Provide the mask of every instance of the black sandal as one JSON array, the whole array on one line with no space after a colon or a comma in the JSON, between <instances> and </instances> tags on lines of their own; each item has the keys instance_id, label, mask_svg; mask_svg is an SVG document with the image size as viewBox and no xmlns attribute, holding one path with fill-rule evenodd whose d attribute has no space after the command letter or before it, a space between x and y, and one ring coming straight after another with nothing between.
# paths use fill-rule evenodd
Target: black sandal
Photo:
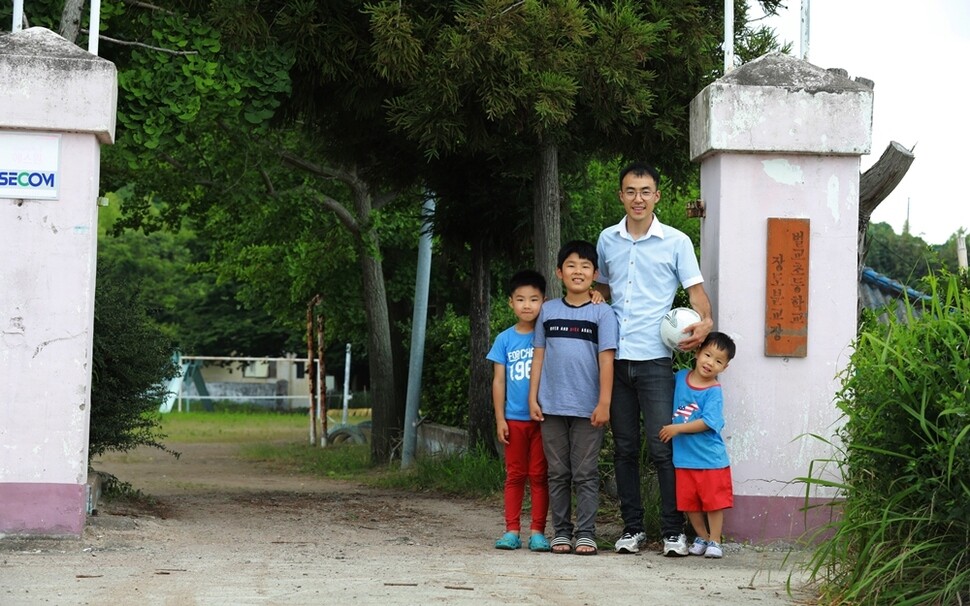
<instances>
[{"instance_id":1,"label":"black sandal","mask_svg":"<svg viewBox=\"0 0 970 606\"><path fill-rule=\"evenodd\" d=\"M551 543L551 547L552 553L559 554L568 554L573 553L573 546L570 538L561 536L556 536Z\"/></svg>"},{"instance_id":2,"label":"black sandal","mask_svg":"<svg viewBox=\"0 0 970 606\"><path fill-rule=\"evenodd\" d=\"M592 538L585 537L577 538L575 552L576 554L585 556L590 555L598 555L598 548L595 542ZM584 548L584 550L580 551L580 547Z\"/></svg>"}]
</instances>

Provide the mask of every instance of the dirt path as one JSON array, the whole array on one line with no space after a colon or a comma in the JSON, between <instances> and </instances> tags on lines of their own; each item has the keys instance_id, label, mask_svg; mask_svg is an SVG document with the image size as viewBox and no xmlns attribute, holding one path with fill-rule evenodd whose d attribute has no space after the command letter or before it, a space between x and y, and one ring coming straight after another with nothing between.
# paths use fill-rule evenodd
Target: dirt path
<instances>
[{"instance_id":1,"label":"dirt path","mask_svg":"<svg viewBox=\"0 0 970 606\"><path fill-rule=\"evenodd\" d=\"M155 509L134 511L106 506L90 518L81 540L0 539L0 604L7 606L45 604L162 604L166 605L279 604L626 604L697 605L714 603L776 605L806 602L805 595L788 596L785 586L791 566L783 564L784 552L728 545L724 560L664 558L652 551L632 556L602 552L597 558L498 551L491 546L503 529L499 505L379 490L342 481L279 473L268 467L236 458L234 444L171 444L183 456L178 460L150 448L103 458L94 467L109 472L159 500ZM610 538L618 529L600 526L600 534Z\"/></svg>"}]
</instances>

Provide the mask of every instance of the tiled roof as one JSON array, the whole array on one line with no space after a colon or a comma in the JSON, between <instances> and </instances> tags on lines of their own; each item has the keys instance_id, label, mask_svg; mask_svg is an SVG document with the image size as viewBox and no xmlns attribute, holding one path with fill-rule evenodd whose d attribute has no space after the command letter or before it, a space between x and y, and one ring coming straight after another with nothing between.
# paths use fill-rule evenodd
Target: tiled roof
<instances>
[{"instance_id":1,"label":"tiled roof","mask_svg":"<svg viewBox=\"0 0 970 606\"><path fill-rule=\"evenodd\" d=\"M859 299L862 307L875 310L884 310L890 313L894 313L898 319L905 321L906 317L906 308L905 301L908 300L917 315L921 312L924 302L929 300L930 296L908 287L879 273L868 267L864 267L861 273L859 287Z\"/></svg>"}]
</instances>

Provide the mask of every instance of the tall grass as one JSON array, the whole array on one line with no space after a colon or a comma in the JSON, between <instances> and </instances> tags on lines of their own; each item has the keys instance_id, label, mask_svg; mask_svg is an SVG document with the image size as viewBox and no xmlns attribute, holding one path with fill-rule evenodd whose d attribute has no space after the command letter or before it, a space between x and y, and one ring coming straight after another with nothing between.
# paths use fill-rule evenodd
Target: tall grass
<instances>
[{"instance_id":1,"label":"tall grass","mask_svg":"<svg viewBox=\"0 0 970 606\"><path fill-rule=\"evenodd\" d=\"M924 604L970 604L970 391L970 294L952 277L944 282L931 281L933 301L921 316L910 310L907 321L880 325L869 319L862 328L850 364L844 373L837 403L845 417L832 460L825 462L838 471L839 480L824 479L815 467L805 480L810 491L820 486L838 488L840 500L832 504L838 515L822 533L823 538L809 563L809 572L821 585L825 602L835 604L909 605Z\"/></svg>"},{"instance_id":2,"label":"tall grass","mask_svg":"<svg viewBox=\"0 0 970 606\"><path fill-rule=\"evenodd\" d=\"M378 485L388 487L418 489L456 496L481 497L491 496L502 490L505 475L503 463L481 447L477 447L461 454L420 457L416 460L412 470L385 474L375 481Z\"/></svg>"}]
</instances>

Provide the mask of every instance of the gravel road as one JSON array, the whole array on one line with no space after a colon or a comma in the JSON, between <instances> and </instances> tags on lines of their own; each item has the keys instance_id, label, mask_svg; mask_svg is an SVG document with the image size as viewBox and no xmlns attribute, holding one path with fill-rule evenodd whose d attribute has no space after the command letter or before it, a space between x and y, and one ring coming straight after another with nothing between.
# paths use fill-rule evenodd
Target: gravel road
<instances>
[{"instance_id":1,"label":"gravel road","mask_svg":"<svg viewBox=\"0 0 970 606\"><path fill-rule=\"evenodd\" d=\"M596 557L496 551L492 543L503 531L500 503L453 499L377 489L345 481L282 473L266 465L241 460L232 444L171 444L180 460L150 448L105 456L94 463L96 469L114 474L156 500L155 505L135 508L102 504L79 539L0 538L0 604L6 606L52 604L244 605L249 604L555 604L559 605L656 604L664 606L718 604L790 605L812 603L811 594L800 589L805 576L791 565L805 554L727 544L724 559L664 558L654 549L632 556L603 551ZM601 524L599 533L610 540L619 528Z\"/></svg>"}]
</instances>

